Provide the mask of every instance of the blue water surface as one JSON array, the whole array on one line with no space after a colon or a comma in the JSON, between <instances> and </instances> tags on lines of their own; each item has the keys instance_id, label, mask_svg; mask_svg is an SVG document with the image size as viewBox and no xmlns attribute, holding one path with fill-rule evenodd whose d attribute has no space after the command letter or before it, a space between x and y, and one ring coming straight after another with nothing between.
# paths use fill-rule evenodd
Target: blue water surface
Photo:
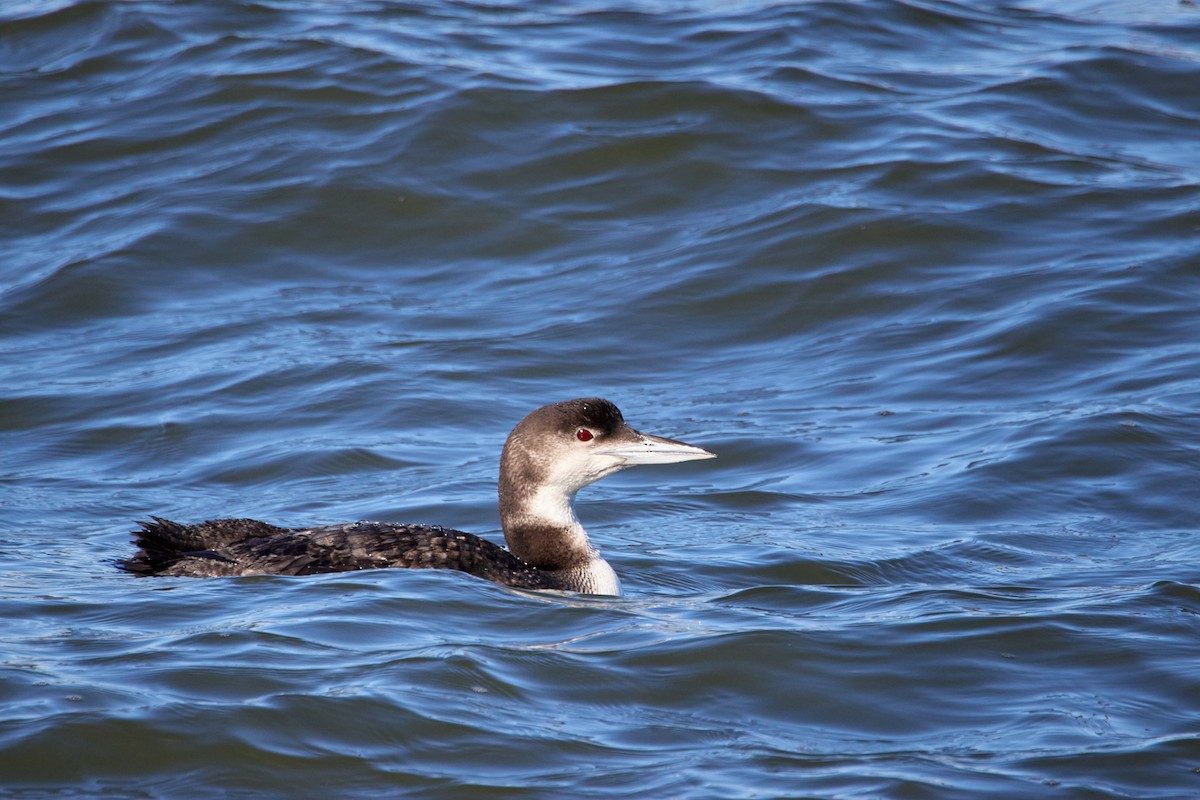
<instances>
[{"instance_id":1,"label":"blue water surface","mask_svg":"<svg viewBox=\"0 0 1200 800\"><path fill-rule=\"evenodd\" d=\"M1193 2L666 2L584 3L30 0L0 10L0 797L1188 798L1200 795L1200 191L1200 11ZM515 422L543 403L598 394L615 401L635 428L708 447L718 460L631 470L581 492L577 511L627 590L621 598L522 593L452 572L395 570L301 577L137 578L117 570L137 519L254 517L285 526L367 519L439 523L501 541L494 494L499 450Z\"/></svg>"}]
</instances>

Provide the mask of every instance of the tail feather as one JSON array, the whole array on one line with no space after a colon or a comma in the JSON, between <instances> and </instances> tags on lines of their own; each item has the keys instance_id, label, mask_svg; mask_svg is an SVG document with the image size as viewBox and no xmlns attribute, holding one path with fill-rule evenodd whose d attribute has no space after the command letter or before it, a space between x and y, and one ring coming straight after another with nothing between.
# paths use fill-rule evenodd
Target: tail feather
<instances>
[{"instance_id":1,"label":"tail feather","mask_svg":"<svg viewBox=\"0 0 1200 800\"><path fill-rule=\"evenodd\" d=\"M256 536L267 536L287 532L285 529L255 520L241 519L228 519L209 521L192 525L185 525L152 515L151 520L138 522L142 529L133 532L134 542L140 548L135 555L122 563L124 569L135 574L146 575L161 574L181 559L204 554L237 541Z\"/></svg>"}]
</instances>

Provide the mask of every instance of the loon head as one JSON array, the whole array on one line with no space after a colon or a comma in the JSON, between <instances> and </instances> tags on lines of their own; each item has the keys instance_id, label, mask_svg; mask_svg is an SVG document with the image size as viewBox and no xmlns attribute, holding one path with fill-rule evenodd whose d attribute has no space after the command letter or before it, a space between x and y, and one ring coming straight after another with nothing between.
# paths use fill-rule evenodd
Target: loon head
<instances>
[{"instance_id":1,"label":"loon head","mask_svg":"<svg viewBox=\"0 0 1200 800\"><path fill-rule=\"evenodd\" d=\"M552 572L584 570L595 587L576 590L619 595L619 581L590 542L571 505L578 490L610 474L637 464L662 464L716 457L712 452L678 441L641 433L628 425L616 405L601 398L587 398L546 405L529 414L513 429L502 451L499 485L500 514L505 537L511 551L534 566Z\"/></svg>"}]
</instances>

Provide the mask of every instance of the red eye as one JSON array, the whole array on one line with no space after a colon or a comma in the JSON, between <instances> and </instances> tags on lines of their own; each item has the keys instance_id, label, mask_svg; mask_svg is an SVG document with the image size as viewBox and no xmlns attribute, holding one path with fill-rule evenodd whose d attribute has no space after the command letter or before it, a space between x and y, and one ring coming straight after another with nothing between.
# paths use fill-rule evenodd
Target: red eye
<instances>
[{"instance_id":1,"label":"red eye","mask_svg":"<svg viewBox=\"0 0 1200 800\"><path fill-rule=\"evenodd\" d=\"M581 428L576 431L576 437L579 441L584 442L591 441L594 437L592 432L585 428Z\"/></svg>"}]
</instances>

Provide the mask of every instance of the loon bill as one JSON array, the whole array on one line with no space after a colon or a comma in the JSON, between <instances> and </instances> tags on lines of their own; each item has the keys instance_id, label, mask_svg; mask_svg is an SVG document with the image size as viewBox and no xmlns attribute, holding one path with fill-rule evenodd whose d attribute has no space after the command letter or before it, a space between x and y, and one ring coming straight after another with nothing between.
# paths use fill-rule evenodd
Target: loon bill
<instances>
[{"instance_id":1,"label":"loon bill","mask_svg":"<svg viewBox=\"0 0 1200 800\"><path fill-rule=\"evenodd\" d=\"M498 489L501 522L508 550L472 534L431 525L365 522L288 529L249 519L222 519L186 525L155 517L133 533L139 550L121 566L137 575L198 577L267 574L301 575L387 567L453 569L512 587L620 595L619 578L593 545L575 513L572 502L578 490L616 471L639 464L661 464L716 457L714 453L682 442L640 433L629 426L613 402L591 397L543 406L525 417L510 433L502 451Z\"/></svg>"}]
</instances>

